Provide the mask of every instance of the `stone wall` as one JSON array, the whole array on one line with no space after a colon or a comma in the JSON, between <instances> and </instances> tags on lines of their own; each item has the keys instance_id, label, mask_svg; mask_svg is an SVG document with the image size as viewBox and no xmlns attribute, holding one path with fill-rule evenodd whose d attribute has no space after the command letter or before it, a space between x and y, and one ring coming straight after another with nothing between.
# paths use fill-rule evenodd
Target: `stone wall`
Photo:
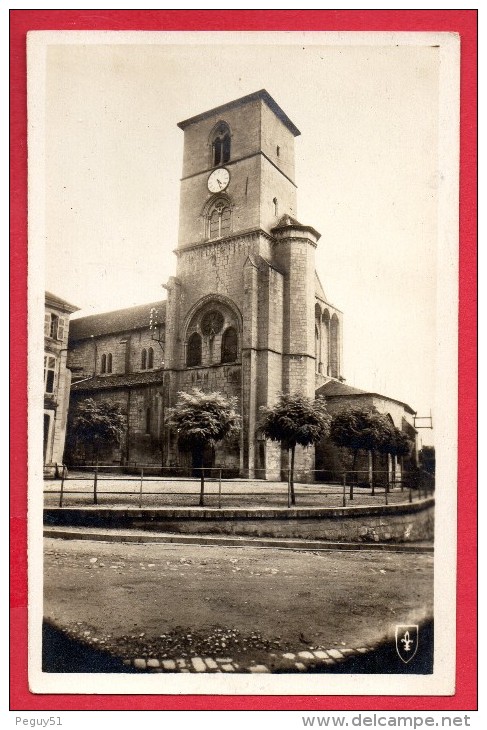
<instances>
[{"instance_id":1,"label":"stone wall","mask_svg":"<svg viewBox=\"0 0 487 730\"><path fill-rule=\"evenodd\" d=\"M44 511L44 524L49 525L73 525L90 527L131 527L164 532L192 534L224 534L268 537L297 538L349 543L415 543L432 542L434 538L434 497L407 505L395 505L370 507L267 509L203 509L191 508L139 509L119 508L99 509L49 508Z\"/></svg>"}]
</instances>

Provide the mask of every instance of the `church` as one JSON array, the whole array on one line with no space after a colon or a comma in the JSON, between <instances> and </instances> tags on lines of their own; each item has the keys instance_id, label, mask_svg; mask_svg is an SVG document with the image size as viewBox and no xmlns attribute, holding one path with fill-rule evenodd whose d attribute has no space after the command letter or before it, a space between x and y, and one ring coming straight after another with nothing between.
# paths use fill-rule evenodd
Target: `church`
<instances>
[{"instance_id":1,"label":"church","mask_svg":"<svg viewBox=\"0 0 487 730\"><path fill-rule=\"evenodd\" d=\"M166 467L188 465L189 455L179 452L174 436L164 428L165 413L176 402L178 393L196 387L237 397L243 425L238 442L222 442L208 458L208 464L222 467L228 476L279 480L287 466L287 455L278 444L264 441L258 431L260 407L274 405L279 393L330 394L331 413L335 404L378 399L396 425L413 436L413 411L406 403L346 386L341 372L343 314L327 299L314 267L320 232L297 218L294 140L301 133L267 91L261 90L178 123L184 134L176 273L165 284L166 300L71 321L68 365L73 373L70 408L89 396L119 404L128 421L125 442L105 456L106 461L121 464L158 464ZM296 462L297 473L316 469L314 448L300 449ZM89 459L90 454L79 454L68 433L66 460Z\"/></svg>"}]
</instances>

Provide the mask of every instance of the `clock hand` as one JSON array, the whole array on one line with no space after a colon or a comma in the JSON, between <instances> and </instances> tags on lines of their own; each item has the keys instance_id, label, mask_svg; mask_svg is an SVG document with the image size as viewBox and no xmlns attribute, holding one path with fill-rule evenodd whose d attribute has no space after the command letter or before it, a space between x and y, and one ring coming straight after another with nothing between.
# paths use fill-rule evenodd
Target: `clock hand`
<instances>
[{"instance_id":1,"label":"clock hand","mask_svg":"<svg viewBox=\"0 0 487 730\"><path fill-rule=\"evenodd\" d=\"M218 184L221 190L222 187L222 184L220 180L218 178L217 180Z\"/></svg>"}]
</instances>

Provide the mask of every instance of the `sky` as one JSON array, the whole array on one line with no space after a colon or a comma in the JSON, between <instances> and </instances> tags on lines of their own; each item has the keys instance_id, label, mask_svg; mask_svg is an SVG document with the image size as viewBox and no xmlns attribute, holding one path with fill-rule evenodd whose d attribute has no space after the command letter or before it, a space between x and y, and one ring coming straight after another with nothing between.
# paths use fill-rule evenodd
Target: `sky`
<instances>
[{"instance_id":1,"label":"sky","mask_svg":"<svg viewBox=\"0 0 487 730\"><path fill-rule=\"evenodd\" d=\"M183 134L177 122L265 87L302 133L295 141L298 219L321 232L315 265L329 301L344 313L343 373L348 383L407 402L421 417L429 414L435 399L438 221L439 54L437 46L330 43L326 34L213 35L209 41L196 34L150 36L150 43L92 43L49 44L47 48L45 98L45 277L46 289L80 307L79 316L165 299L164 283L175 273ZM432 432L421 431L422 442L431 444Z\"/></svg>"}]
</instances>

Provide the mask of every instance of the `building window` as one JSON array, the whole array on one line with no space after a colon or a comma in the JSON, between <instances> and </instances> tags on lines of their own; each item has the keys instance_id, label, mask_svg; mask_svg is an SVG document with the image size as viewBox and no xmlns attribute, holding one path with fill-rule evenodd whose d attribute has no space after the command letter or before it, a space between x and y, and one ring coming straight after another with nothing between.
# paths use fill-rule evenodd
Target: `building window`
<instances>
[{"instance_id":1,"label":"building window","mask_svg":"<svg viewBox=\"0 0 487 730\"><path fill-rule=\"evenodd\" d=\"M189 338L187 346L187 366L197 366L201 364L202 360L202 340L200 335L195 332Z\"/></svg>"},{"instance_id":2,"label":"building window","mask_svg":"<svg viewBox=\"0 0 487 730\"><path fill-rule=\"evenodd\" d=\"M214 167L225 163L230 160L231 146L230 130L226 124L223 123L218 126L216 131L215 131L212 143L212 161Z\"/></svg>"},{"instance_id":3,"label":"building window","mask_svg":"<svg viewBox=\"0 0 487 730\"><path fill-rule=\"evenodd\" d=\"M236 330L232 327L230 327L224 332L222 339L221 362L226 363L235 362L238 358L238 339Z\"/></svg>"},{"instance_id":4,"label":"building window","mask_svg":"<svg viewBox=\"0 0 487 730\"><path fill-rule=\"evenodd\" d=\"M46 394L54 394L55 382L56 358L50 355L44 355L44 389Z\"/></svg>"},{"instance_id":5,"label":"building window","mask_svg":"<svg viewBox=\"0 0 487 730\"><path fill-rule=\"evenodd\" d=\"M146 419L145 430L146 434L150 434L151 432L151 409L149 406L146 410Z\"/></svg>"},{"instance_id":6,"label":"building window","mask_svg":"<svg viewBox=\"0 0 487 730\"><path fill-rule=\"evenodd\" d=\"M66 324L66 320L53 313L46 313L45 316L44 332L45 336L58 340L63 340L65 332Z\"/></svg>"},{"instance_id":7,"label":"building window","mask_svg":"<svg viewBox=\"0 0 487 730\"><path fill-rule=\"evenodd\" d=\"M332 377L337 378L339 374L339 321L337 315L333 314L330 321L330 374Z\"/></svg>"},{"instance_id":8,"label":"building window","mask_svg":"<svg viewBox=\"0 0 487 730\"><path fill-rule=\"evenodd\" d=\"M149 347L147 354L147 368L151 370L154 366L154 352L152 347Z\"/></svg>"},{"instance_id":9,"label":"building window","mask_svg":"<svg viewBox=\"0 0 487 730\"><path fill-rule=\"evenodd\" d=\"M227 202L228 201L219 200L211 208L208 220L208 230L209 238L212 239L223 237L229 234L231 229L231 210Z\"/></svg>"},{"instance_id":10,"label":"building window","mask_svg":"<svg viewBox=\"0 0 487 730\"><path fill-rule=\"evenodd\" d=\"M319 327L315 324L315 372L319 373L320 369L320 332Z\"/></svg>"},{"instance_id":11,"label":"building window","mask_svg":"<svg viewBox=\"0 0 487 730\"><path fill-rule=\"evenodd\" d=\"M101 357L101 363L100 370L102 374L108 374L112 372L112 355L113 354L109 353L107 354L103 354Z\"/></svg>"},{"instance_id":12,"label":"building window","mask_svg":"<svg viewBox=\"0 0 487 730\"><path fill-rule=\"evenodd\" d=\"M278 145L276 148L276 154L278 158L280 155L280 148Z\"/></svg>"},{"instance_id":13,"label":"building window","mask_svg":"<svg viewBox=\"0 0 487 730\"><path fill-rule=\"evenodd\" d=\"M278 201L276 197L273 198L274 212L274 216L277 217L278 215Z\"/></svg>"},{"instance_id":14,"label":"building window","mask_svg":"<svg viewBox=\"0 0 487 730\"><path fill-rule=\"evenodd\" d=\"M141 354L141 369L144 370L147 368L147 351L144 347Z\"/></svg>"}]
</instances>

